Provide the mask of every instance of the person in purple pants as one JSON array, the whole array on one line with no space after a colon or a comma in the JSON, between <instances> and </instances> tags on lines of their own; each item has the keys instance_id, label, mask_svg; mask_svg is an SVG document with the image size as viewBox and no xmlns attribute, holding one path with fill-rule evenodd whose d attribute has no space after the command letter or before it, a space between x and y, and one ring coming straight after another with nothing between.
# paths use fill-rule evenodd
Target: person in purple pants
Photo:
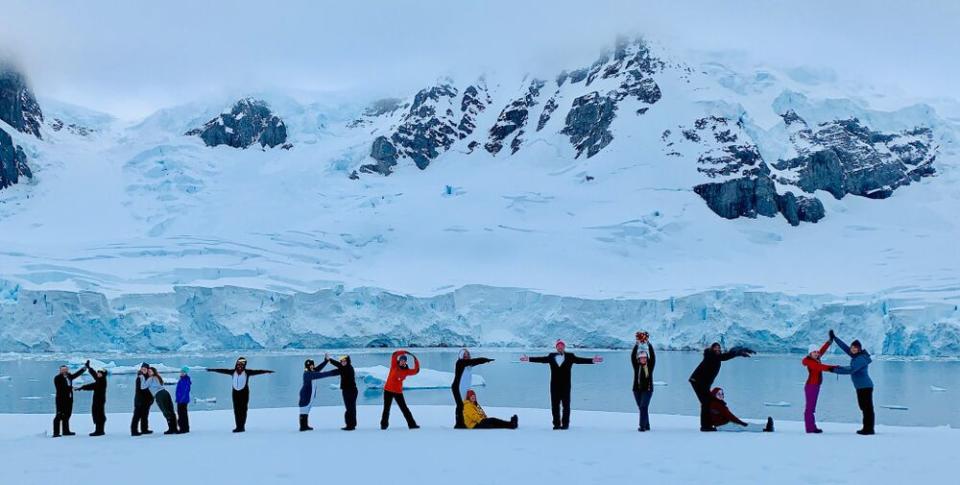
<instances>
[{"instance_id":1,"label":"person in purple pants","mask_svg":"<svg viewBox=\"0 0 960 485\"><path fill-rule=\"evenodd\" d=\"M804 386L805 400L804 418L806 433L820 433L823 431L816 426L815 415L816 407L822 382L822 372L826 371L831 372L836 366L821 363L821 355L826 352L831 344L832 339L828 339L824 344L818 347L815 345L810 345L809 352L802 360L802 364L808 369L808 378Z\"/></svg>"}]
</instances>

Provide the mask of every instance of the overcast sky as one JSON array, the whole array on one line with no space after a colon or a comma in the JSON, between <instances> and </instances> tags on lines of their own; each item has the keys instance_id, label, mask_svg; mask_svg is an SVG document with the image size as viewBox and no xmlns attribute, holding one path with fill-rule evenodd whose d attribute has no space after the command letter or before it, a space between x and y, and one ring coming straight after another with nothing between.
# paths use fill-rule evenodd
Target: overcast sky
<instances>
[{"instance_id":1,"label":"overcast sky","mask_svg":"<svg viewBox=\"0 0 960 485\"><path fill-rule=\"evenodd\" d=\"M479 0L219 1L167 0L160 2L110 1L59 2L35 0L3 0L0 50L14 57L26 70L38 95L96 108L127 118L146 115L155 109L223 91L289 88L312 90L371 90L401 93L446 74L477 73L487 70L548 72L591 60L619 34L642 33L680 53L686 50L739 50L751 58L779 66L824 67L875 84L897 86L920 97L960 96L960 2L952 0L873 1L809 0L794 2L771 0L714 1L572 0Z\"/></svg>"}]
</instances>

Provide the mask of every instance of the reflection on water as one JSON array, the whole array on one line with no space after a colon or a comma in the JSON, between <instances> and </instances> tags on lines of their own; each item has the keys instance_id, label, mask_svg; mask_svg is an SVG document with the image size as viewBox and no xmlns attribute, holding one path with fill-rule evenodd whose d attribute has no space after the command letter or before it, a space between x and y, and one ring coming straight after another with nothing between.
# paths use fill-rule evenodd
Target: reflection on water
<instances>
[{"instance_id":1,"label":"reflection on water","mask_svg":"<svg viewBox=\"0 0 960 485\"><path fill-rule=\"evenodd\" d=\"M920 361L875 361L869 369L876 384L875 404L905 406L907 410L877 408L878 423L905 425L950 425L960 428L960 362ZM749 359L736 359L725 363L716 384L724 388L732 411L743 417L758 418L769 415L777 419L802 420L803 389L806 373L798 355L759 355ZM485 378L488 386L477 390L483 405L548 408L548 366L518 363L519 351L490 350L474 352L497 360L474 371ZM574 368L573 409L635 411L631 387L632 372L628 351L602 351L605 363ZM0 413L53 413L53 380L59 361L29 359L0 361ZM251 378L251 407L296 407L304 358L321 359L322 352L297 354L247 354L250 368L272 369L278 373ZM656 387L651 407L654 413L696 415L699 407L686 380L701 358L697 352L659 352L655 379L668 385ZM854 391L848 377L826 374L818 406L818 420L853 422L859 419ZM193 403L192 410L230 408L230 380L225 376L198 371L192 373L194 398L216 398L216 403ZM122 365L133 365L143 360L178 368L186 364L210 367L232 367L236 355L199 356L167 355L142 358L101 358ZM131 412L133 401L133 375L111 376L108 393L108 412ZM457 350L418 349L423 367L452 372ZM453 404L448 390L407 391L407 401L412 404ZM351 353L355 367L387 365L389 352L364 350ZM338 382L336 378L324 380L316 405L341 405L340 391L327 387ZM380 404L382 395L376 389L361 392L358 404ZM75 413L88 413L90 402L89 393L76 392ZM848 358L831 352L823 361L847 364ZM788 403L789 407L764 405Z\"/></svg>"}]
</instances>

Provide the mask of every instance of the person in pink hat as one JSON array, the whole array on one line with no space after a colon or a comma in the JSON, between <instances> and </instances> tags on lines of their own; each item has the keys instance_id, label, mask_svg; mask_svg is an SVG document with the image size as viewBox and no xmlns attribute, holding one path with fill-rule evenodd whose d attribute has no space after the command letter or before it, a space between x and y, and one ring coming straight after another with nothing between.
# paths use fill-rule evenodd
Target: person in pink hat
<instances>
[{"instance_id":1,"label":"person in pink hat","mask_svg":"<svg viewBox=\"0 0 960 485\"><path fill-rule=\"evenodd\" d=\"M569 429L570 413L571 379L571 369L574 364L599 364L604 360L598 355L591 358L578 357L571 353L565 352L566 346L564 340L556 340L556 351L541 357L529 357L523 354L520 358L521 362L549 364L551 373L550 387L553 430L565 430Z\"/></svg>"}]
</instances>

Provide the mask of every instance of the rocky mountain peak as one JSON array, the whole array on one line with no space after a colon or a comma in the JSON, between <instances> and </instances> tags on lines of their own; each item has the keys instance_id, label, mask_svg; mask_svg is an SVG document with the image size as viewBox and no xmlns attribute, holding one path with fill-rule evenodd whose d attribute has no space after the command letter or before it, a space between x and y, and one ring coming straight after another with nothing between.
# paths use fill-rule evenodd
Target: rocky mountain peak
<instances>
[{"instance_id":1,"label":"rocky mountain peak","mask_svg":"<svg viewBox=\"0 0 960 485\"><path fill-rule=\"evenodd\" d=\"M207 146L227 145L236 148L245 148L258 143L263 147L272 147L285 144L287 139L286 127L282 119L272 113L268 106L264 101L252 98L244 98L237 101L228 113L223 113L206 123L202 127L187 131L186 136L199 136Z\"/></svg>"},{"instance_id":2,"label":"rocky mountain peak","mask_svg":"<svg viewBox=\"0 0 960 485\"><path fill-rule=\"evenodd\" d=\"M27 158L21 146L14 144L11 136L5 131L0 128L0 190L4 189L12 185L19 183L22 178L32 178L32 173L27 163Z\"/></svg>"},{"instance_id":3,"label":"rocky mountain peak","mask_svg":"<svg viewBox=\"0 0 960 485\"><path fill-rule=\"evenodd\" d=\"M43 115L39 105L23 74L9 63L0 62L0 119L19 131L42 138L40 128L43 122Z\"/></svg>"}]
</instances>

